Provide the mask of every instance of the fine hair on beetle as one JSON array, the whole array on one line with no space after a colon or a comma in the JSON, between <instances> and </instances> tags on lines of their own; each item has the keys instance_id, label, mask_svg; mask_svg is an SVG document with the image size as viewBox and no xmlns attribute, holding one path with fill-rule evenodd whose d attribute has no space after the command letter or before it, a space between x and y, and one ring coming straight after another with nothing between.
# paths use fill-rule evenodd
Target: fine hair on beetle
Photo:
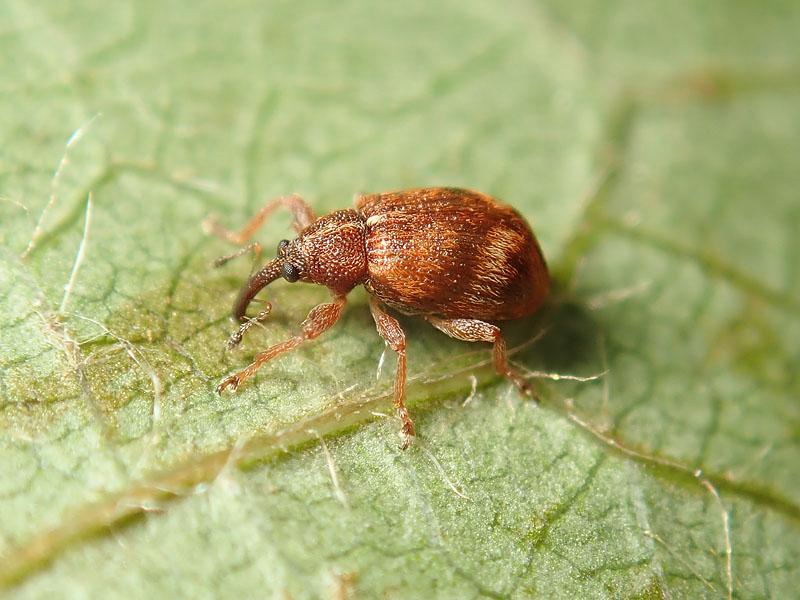
<instances>
[{"instance_id":1,"label":"fine hair on beetle","mask_svg":"<svg viewBox=\"0 0 800 600\"><path fill-rule=\"evenodd\" d=\"M406 336L397 319L389 314L386 308L408 315L418 315L449 336L462 341L493 343L493 368L522 387L524 379L508 365L505 342L495 322L521 318L534 312L549 294L550 280L546 262L530 226L516 210L483 193L458 188L422 188L355 196L355 208L338 210L316 219L312 208L296 193L269 202L236 233L223 228L212 215L205 222L206 231L243 246L274 210L282 205L291 213L297 238L279 241L276 257L248 279L233 304L233 317L243 325L227 340L231 349L240 342L246 331L269 315L273 307L266 301L257 317L246 318L246 311L262 289L280 277L291 283L301 281L327 287L333 300L314 307L301 324L299 333L258 353L245 369L224 379L217 388L218 394L227 389L233 392L264 363L322 334L338 321L350 290L362 284L369 294L369 306L379 334L398 357L393 400L401 422L402 449L407 448L416 430L405 406L406 362ZM261 245L254 241L234 254L217 259L217 266L250 250L260 255Z\"/></svg>"}]
</instances>

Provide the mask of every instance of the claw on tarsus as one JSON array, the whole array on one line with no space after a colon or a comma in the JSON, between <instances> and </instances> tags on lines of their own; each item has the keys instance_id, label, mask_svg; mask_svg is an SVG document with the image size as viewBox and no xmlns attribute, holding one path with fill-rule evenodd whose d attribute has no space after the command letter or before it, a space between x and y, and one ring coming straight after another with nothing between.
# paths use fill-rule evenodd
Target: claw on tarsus
<instances>
[{"instance_id":1,"label":"claw on tarsus","mask_svg":"<svg viewBox=\"0 0 800 600\"><path fill-rule=\"evenodd\" d=\"M238 374L229 377L223 380L216 389L216 393L221 394L226 388L230 388L232 392L235 392L241 383L242 380Z\"/></svg>"}]
</instances>

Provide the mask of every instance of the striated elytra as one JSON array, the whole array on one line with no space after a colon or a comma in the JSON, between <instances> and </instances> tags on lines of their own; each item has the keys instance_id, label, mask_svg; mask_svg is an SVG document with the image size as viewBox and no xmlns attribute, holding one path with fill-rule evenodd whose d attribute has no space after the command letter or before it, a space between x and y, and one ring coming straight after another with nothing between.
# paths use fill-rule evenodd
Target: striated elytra
<instances>
[{"instance_id":1,"label":"striated elytra","mask_svg":"<svg viewBox=\"0 0 800 600\"><path fill-rule=\"evenodd\" d=\"M506 358L506 344L495 322L519 318L532 313L545 299L551 287L546 263L532 230L516 210L483 193L457 188L425 188L356 196L354 209L339 210L317 219L308 204L297 195L284 196L266 205L237 234L227 231L210 218L207 230L243 245L276 207L283 205L291 212L298 237L279 242L277 257L252 276L242 288L234 304L233 316L244 324L230 337L229 346L235 346L252 324L264 318L272 310L270 304L253 320L244 316L249 305L262 288L281 277L290 282L302 281L328 287L333 301L316 306L301 325L300 333L259 353L246 369L223 380L216 391L236 390L246 378L254 374L262 364L331 328L339 318L348 293L357 285L363 285L370 294L369 305L380 335L398 356L393 402L402 422L403 449L408 447L415 430L404 404L406 373L406 337L397 320L384 310L384 306L405 314L421 315L435 327L457 340L492 342L494 370L520 384L521 379L511 369ZM217 260L219 265L249 249L261 250L256 242L236 254Z\"/></svg>"}]
</instances>

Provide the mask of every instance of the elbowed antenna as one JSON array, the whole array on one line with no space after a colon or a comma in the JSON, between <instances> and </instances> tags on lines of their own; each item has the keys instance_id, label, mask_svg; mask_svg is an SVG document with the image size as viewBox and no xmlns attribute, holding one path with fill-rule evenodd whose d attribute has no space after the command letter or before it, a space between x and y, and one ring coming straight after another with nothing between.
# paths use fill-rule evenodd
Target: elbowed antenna
<instances>
[{"instance_id":1,"label":"elbowed antenna","mask_svg":"<svg viewBox=\"0 0 800 600\"><path fill-rule=\"evenodd\" d=\"M277 258L270 262L260 271L253 275L241 289L233 306L233 316L239 322L244 322L246 310L253 299L264 287L282 275L280 265Z\"/></svg>"}]
</instances>

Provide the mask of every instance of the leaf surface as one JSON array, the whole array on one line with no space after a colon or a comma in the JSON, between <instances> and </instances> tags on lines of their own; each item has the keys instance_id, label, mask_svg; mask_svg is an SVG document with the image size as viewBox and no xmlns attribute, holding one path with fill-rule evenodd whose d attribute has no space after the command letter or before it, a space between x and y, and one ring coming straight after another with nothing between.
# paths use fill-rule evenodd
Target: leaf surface
<instances>
[{"instance_id":1,"label":"leaf surface","mask_svg":"<svg viewBox=\"0 0 800 600\"><path fill-rule=\"evenodd\" d=\"M0 149L0 586L11 597L226 597L257 594L270 597L527 598L796 598L800 480L797 476L800 381L800 210L796 158L800 153L800 66L794 49L800 13L794 4L579 2L306 3L62 4L11 0L0 6ZM488 346L451 341L419 319L401 319L409 340L409 405L419 435L409 451L401 451L390 395L396 361L376 334L363 289L352 292L342 321L323 337L266 366L233 395L213 392L221 378L242 368L258 351L291 335L326 291L277 281L266 291L274 312L233 351L225 350L231 304L251 265L246 257L214 270L212 260L236 249L201 230L208 213L235 229L268 200L293 191L304 195L319 214L351 205L352 194L433 185L475 188L512 203L532 222L558 284L549 304L531 318L503 326L521 367L559 376L534 380L538 404L490 372ZM257 234L268 258L289 229L290 217L277 213Z\"/></svg>"}]
</instances>

